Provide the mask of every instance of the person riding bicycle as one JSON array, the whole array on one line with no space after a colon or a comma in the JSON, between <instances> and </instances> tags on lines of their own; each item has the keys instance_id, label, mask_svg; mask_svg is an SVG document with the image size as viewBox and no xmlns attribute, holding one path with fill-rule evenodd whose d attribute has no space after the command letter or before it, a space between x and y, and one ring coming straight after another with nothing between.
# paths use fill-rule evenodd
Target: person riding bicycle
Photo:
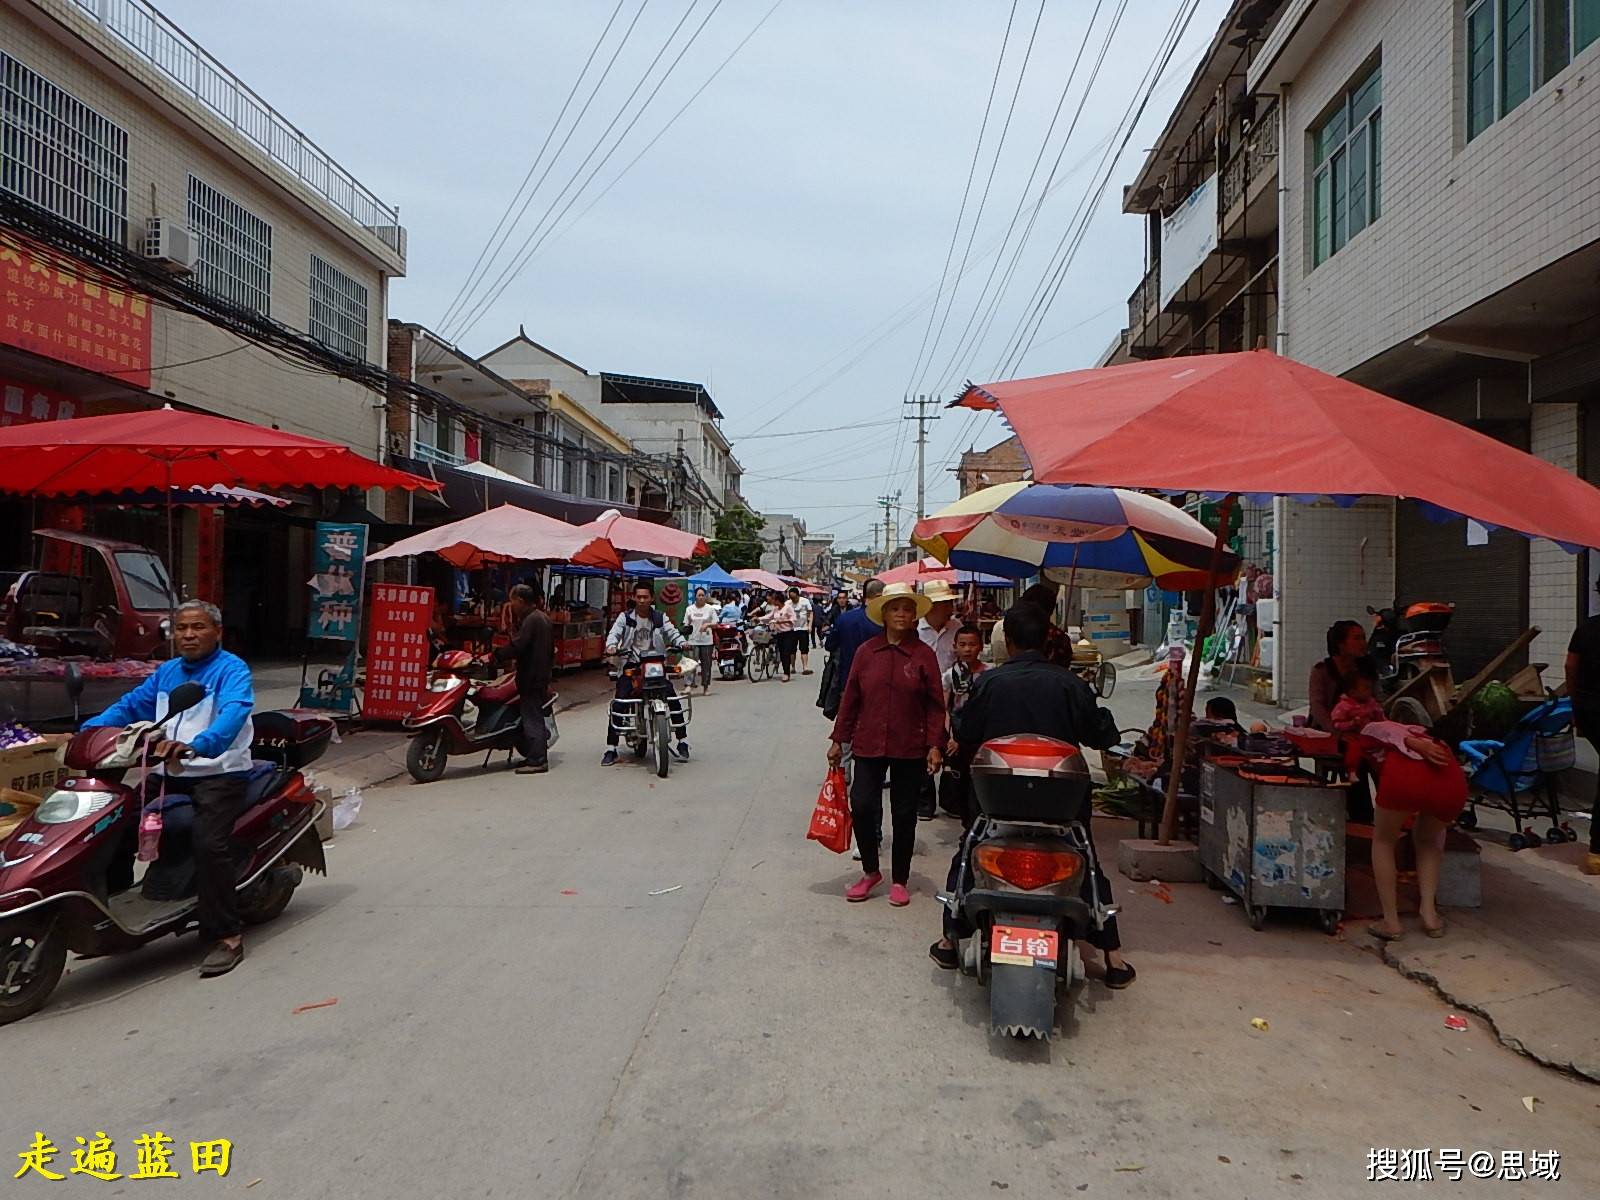
<instances>
[{"instance_id":1,"label":"person riding bicycle","mask_svg":"<svg viewBox=\"0 0 1600 1200\"><path fill-rule=\"evenodd\" d=\"M642 692L642 678L636 673L629 675L625 668L638 665L643 657L650 654L666 654L668 650L682 650L687 644L685 637L665 614L654 608L654 593L649 584L640 582L633 591L634 607L618 616L607 636L605 650L607 656L621 657L623 669L617 676L614 700L637 700ZM685 737L686 725L681 702L675 693L668 700L673 727L681 734L673 753L681 760L688 760L690 747ZM607 766L616 764L619 735L614 704L607 728L607 748L601 763Z\"/></svg>"}]
</instances>

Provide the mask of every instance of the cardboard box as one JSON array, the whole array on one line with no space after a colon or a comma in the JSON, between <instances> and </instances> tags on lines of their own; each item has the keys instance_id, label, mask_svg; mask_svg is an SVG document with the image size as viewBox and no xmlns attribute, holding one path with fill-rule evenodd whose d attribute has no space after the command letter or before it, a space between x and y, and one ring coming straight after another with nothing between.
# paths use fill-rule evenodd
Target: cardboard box
<instances>
[{"instance_id":1,"label":"cardboard box","mask_svg":"<svg viewBox=\"0 0 1600 1200\"><path fill-rule=\"evenodd\" d=\"M57 761L57 747L67 739L63 736L48 737L42 742L0 750L0 786L39 797L47 795L60 781L74 774Z\"/></svg>"}]
</instances>

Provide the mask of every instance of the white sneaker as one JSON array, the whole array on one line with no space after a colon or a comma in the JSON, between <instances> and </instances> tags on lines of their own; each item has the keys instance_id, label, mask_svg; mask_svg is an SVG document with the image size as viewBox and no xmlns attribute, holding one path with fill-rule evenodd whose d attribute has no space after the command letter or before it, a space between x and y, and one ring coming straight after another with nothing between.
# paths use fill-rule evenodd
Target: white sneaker
<instances>
[{"instance_id":1,"label":"white sneaker","mask_svg":"<svg viewBox=\"0 0 1600 1200\"><path fill-rule=\"evenodd\" d=\"M852 851L852 860L859 862L862 857L860 850L857 848Z\"/></svg>"}]
</instances>

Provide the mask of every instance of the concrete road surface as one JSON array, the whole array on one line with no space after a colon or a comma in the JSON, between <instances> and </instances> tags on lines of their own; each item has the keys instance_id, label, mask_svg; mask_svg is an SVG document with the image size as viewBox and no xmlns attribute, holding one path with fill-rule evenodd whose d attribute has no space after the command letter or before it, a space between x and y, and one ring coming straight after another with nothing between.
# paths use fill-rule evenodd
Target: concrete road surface
<instances>
[{"instance_id":1,"label":"concrete road surface","mask_svg":"<svg viewBox=\"0 0 1600 1200\"><path fill-rule=\"evenodd\" d=\"M1368 1149L1560 1150L1562 1183L1435 1182L1414 1195L1595 1196L1600 1090L1548 1072L1502 1048L1482 1029L1448 1032L1442 1002L1352 945L1282 921L1259 933L1202 886L1175 886L1172 901L1117 879L1136 985L1116 994L1093 982L1076 999L1066 1038L1047 1047L991 1041L983 990L937 969L924 956L939 924L934 900L957 829L948 819L921 825L909 909L842 901L853 865L802 839L823 769L825 726L812 704L814 676L791 683L721 685L694 709L695 758L660 783L640 765L598 766L603 714L596 705L568 713L550 776L530 778L458 767L435 786L390 785L368 793L359 824L329 844L329 878L309 880L281 920L251 935L243 968L217 981L197 980L193 938L122 959L76 963L46 1011L0 1032L0 1147L16 1155L41 1131L63 1149L53 1168L66 1172L76 1136L107 1132L129 1174L135 1136L160 1129L178 1142L179 1190L264 1197L884 1197L1009 1196L1342 1197L1368 1194ZM6 1195L139 1195L150 1183L75 1178L49 1185L35 1176L10 1183ZM230 1175L191 1177L188 1141L231 1139ZM1125 725L1147 715L1148 693L1132 686L1117 697Z\"/></svg>"}]
</instances>

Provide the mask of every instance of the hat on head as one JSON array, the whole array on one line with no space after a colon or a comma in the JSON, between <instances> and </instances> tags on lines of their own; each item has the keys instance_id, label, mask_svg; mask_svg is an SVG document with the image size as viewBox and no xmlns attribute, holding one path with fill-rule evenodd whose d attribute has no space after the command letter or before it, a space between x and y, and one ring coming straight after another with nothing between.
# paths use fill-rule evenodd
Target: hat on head
<instances>
[{"instance_id":1,"label":"hat on head","mask_svg":"<svg viewBox=\"0 0 1600 1200\"><path fill-rule=\"evenodd\" d=\"M866 606L867 616L876 624L883 625L882 611L885 604L897 600L910 600L915 603L917 618L924 617L931 608L932 602L926 595L918 592L911 583L894 583L886 586L880 594L868 600Z\"/></svg>"},{"instance_id":2,"label":"hat on head","mask_svg":"<svg viewBox=\"0 0 1600 1200\"><path fill-rule=\"evenodd\" d=\"M927 581L922 587L922 594L933 604L944 602L956 602L959 598L947 582L941 579Z\"/></svg>"}]
</instances>

